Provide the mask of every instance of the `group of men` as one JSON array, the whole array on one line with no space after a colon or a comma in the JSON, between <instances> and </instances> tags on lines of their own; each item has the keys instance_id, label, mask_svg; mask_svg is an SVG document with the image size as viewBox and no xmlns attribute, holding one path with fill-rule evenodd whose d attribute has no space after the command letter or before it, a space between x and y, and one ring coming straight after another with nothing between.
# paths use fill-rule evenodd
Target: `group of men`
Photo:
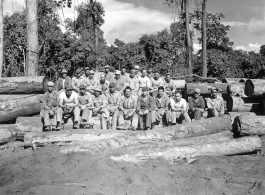
<instances>
[{"instance_id":1,"label":"group of men","mask_svg":"<svg viewBox=\"0 0 265 195\"><path fill-rule=\"evenodd\" d=\"M72 116L74 121L73 129L82 128L87 125L91 126L92 117L99 116L100 120L100 125L102 129L115 129L146 130L151 129L155 126L161 124L166 126L184 122L190 122L191 119L200 120L202 115L205 110L205 101L200 95L200 90L195 88L194 97L189 97L188 102L182 98L182 93L176 88L168 73L165 78L161 78L159 72L156 71L153 73L151 68L139 70L139 65L131 69L129 75L124 67L120 70L116 70L114 74L110 72L110 67L105 65L105 72L101 73L99 78L95 76L95 72L89 68L85 68L85 72L83 75L82 70L77 70L74 77L70 78L66 69L62 70L62 77L57 80L56 85L52 82L47 83L47 91L44 96L43 101L44 115L44 125L46 131L55 130L60 130L62 122L65 116ZM212 89L212 96L206 100L209 117L222 115L224 111L222 99L216 95L216 89Z\"/></svg>"}]
</instances>

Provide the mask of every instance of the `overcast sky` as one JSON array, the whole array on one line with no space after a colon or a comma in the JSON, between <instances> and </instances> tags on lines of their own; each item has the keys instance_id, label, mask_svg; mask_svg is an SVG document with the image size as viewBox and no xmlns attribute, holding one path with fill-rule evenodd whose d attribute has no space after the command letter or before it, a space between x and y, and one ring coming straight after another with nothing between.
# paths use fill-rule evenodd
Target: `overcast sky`
<instances>
[{"instance_id":1,"label":"overcast sky","mask_svg":"<svg viewBox=\"0 0 265 195\"><path fill-rule=\"evenodd\" d=\"M105 9L105 23L102 27L106 40L110 45L117 38L126 42L136 41L140 35L147 33L152 33L169 27L170 23L177 19L177 11L171 9L164 4L164 0L99 0L103 5ZM265 0L207 0L207 12L216 13L224 13L226 17L222 22L231 26L230 30L228 35L233 42L234 40L234 48L236 49L251 50L258 51L260 46L265 44ZM25 4L24 0L5 0L4 5L4 13L13 13L14 11L22 9ZM65 18L69 17L74 18L74 9L65 8L64 11ZM194 40L194 45L195 49L200 48L200 45ZM73 0L76 5L86 0ZM193 3L190 7L191 11L195 9L195 5ZM191 3L197 0L190 0ZM62 15L62 11L58 12Z\"/></svg>"}]
</instances>

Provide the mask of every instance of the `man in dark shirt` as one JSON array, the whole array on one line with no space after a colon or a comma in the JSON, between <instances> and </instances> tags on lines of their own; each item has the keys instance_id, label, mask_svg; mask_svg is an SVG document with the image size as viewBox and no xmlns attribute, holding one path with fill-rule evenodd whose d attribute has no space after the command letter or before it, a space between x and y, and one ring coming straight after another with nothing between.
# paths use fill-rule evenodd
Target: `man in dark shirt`
<instances>
[{"instance_id":1,"label":"man in dark shirt","mask_svg":"<svg viewBox=\"0 0 265 195\"><path fill-rule=\"evenodd\" d=\"M200 94L201 90L197 88L194 91L194 95L193 97L189 97L188 101L189 107L189 114L191 118L191 119L200 120L203 114L205 107L205 102L202 96L200 96Z\"/></svg>"}]
</instances>

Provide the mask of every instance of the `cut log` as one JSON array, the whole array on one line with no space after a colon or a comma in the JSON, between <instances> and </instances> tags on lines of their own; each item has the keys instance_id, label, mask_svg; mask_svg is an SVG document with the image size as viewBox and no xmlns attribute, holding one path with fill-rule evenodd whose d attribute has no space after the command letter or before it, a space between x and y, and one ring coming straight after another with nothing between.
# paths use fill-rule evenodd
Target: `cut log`
<instances>
[{"instance_id":1,"label":"cut log","mask_svg":"<svg viewBox=\"0 0 265 195\"><path fill-rule=\"evenodd\" d=\"M117 137L99 140L91 142L77 142L76 144L72 144L68 146L63 147L61 150L62 153L76 152L78 151L82 152L89 151L87 152L97 153L99 152L117 148L122 147L126 147L137 144L145 144L143 145L149 144L150 147L168 147L183 146L201 144L214 142L219 141L226 141L232 139L233 139L233 133L229 131L224 131L218 133L209 135L194 137L175 140L168 141L164 142L159 142L156 140L150 139L145 140L137 139L135 136L135 139L127 139L123 136L119 136Z\"/></svg>"},{"instance_id":2,"label":"cut log","mask_svg":"<svg viewBox=\"0 0 265 195\"><path fill-rule=\"evenodd\" d=\"M27 116L37 114L39 114L41 110L41 105L38 96L32 96L30 97L22 98L20 99L3 102L0 103L0 122L14 120L18 117L21 116Z\"/></svg>"},{"instance_id":3,"label":"cut log","mask_svg":"<svg viewBox=\"0 0 265 195\"><path fill-rule=\"evenodd\" d=\"M0 94L30 94L35 93L37 94L46 92L47 85L46 87L46 85L49 79L47 77L43 76L33 76L29 77L4 77L0 78Z\"/></svg>"},{"instance_id":4,"label":"cut log","mask_svg":"<svg viewBox=\"0 0 265 195\"><path fill-rule=\"evenodd\" d=\"M222 78L222 83L235 84L241 83L244 84L247 79L245 78L224 78L223 80Z\"/></svg>"},{"instance_id":5,"label":"cut log","mask_svg":"<svg viewBox=\"0 0 265 195\"><path fill-rule=\"evenodd\" d=\"M120 161L132 162L136 163L152 159L163 158L173 164L175 161L186 158L192 158L200 156L216 156L231 155L244 154L256 151L261 149L262 145L261 139L257 136L248 136L250 137L245 137L237 139L222 141L213 142L200 145L184 146L170 147L166 148L162 147L155 147L151 148L148 146L144 147L144 146L138 148L132 147L130 151L128 149L124 152L120 152L124 155L111 156L111 160Z\"/></svg>"},{"instance_id":6,"label":"cut log","mask_svg":"<svg viewBox=\"0 0 265 195\"><path fill-rule=\"evenodd\" d=\"M227 100L227 111L230 112L257 112L261 111L261 107L260 100L253 99L249 98L239 97L230 96ZM254 102L256 103L253 103Z\"/></svg>"},{"instance_id":7,"label":"cut log","mask_svg":"<svg viewBox=\"0 0 265 195\"><path fill-rule=\"evenodd\" d=\"M174 84L177 89L184 89L185 88L186 82L185 80L173 80L172 78L172 80Z\"/></svg>"},{"instance_id":8,"label":"cut log","mask_svg":"<svg viewBox=\"0 0 265 195\"><path fill-rule=\"evenodd\" d=\"M265 94L265 79L248 79L245 83L245 94L248 96L264 96Z\"/></svg>"},{"instance_id":9,"label":"cut log","mask_svg":"<svg viewBox=\"0 0 265 195\"><path fill-rule=\"evenodd\" d=\"M244 90L245 90L245 84L241 83L236 83L238 84L229 84L227 88L227 95L230 96L246 97Z\"/></svg>"},{"instance_id":10,"label":"cut log","mask_svg":"<svg viewBox=\"0 0 265 195\"><path fill-rule=\"evenodd\" d=\"M245 115L241 114L243 115L239 116L238 125L238 134L243 135L241 134L254 135L258 135L260 136L265 135L265 116L255 116Z\"/></svg>"},{"instance_id":11,"label":"cut log","mask_svg":"<svg viewBox=\"0 0 265 195\"><path fill-rule=\"evenodd\" d=\"M6 95L0 95L0 102L3 102L12 100L16 100L25 98L33 96L35 96L38 94L10 94Z\"/></svg>"},{"instance_id":12,"label":"cut log","mask_svg":"<svg viewBox=\"0 0 265 195\"><path fill-rule=\"evenodd\" d=\"M234 119L237 117L246 116L246 117L251 116L252 117L253 116L257 116L257 114L253 112L230 112L228 113L230 116L232 124L234 123Z\"/></svg>"},{"instance_id":13,"label":"cut log","mask_svg":"<svg viewBox=\"0 0 265 195\"><path fill-rule=\"evenodd\" d=\"M227 94L227 90L228 84L224 83L197 83L199 84L193 83L188 83L186 84L187 88L187 94L189 95L193 95L195 87L196 88L197 88L201 90L201 95L210 95L211 93L211 89L215 87L216 89L217 87L218 93L223 94Z\"/></svg>"},{"instance_id":14,"label":"cut log","mask_svg":"<svg viewBox=\"0 0 265 195\"><path fill-rule=\"evenodd\" d=\"M0 125L0 145L3 144L5 144L11 141L14 141L16 137L15 125L13 124L9 124L5 125Z\"/></svg>"}]
</instances>

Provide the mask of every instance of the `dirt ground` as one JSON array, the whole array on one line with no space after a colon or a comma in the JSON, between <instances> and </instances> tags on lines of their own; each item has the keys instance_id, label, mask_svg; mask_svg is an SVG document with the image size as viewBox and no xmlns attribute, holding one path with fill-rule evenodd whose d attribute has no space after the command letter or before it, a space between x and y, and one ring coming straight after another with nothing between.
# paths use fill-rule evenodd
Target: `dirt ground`
<instances>
[{"instance_id":1,"label":"dirt ground","mask_svg":"<svg viewBox=\"0 0 265 195\"><path fill-rule=\"evenodd\" d=\"M257 154L236 156L210 157L200 157L191 164L187 164L185 160L177 161L174 165L170 164L162 159L152 160L136 164L136 163L117 162L110 159L111 154L94 155L87 153L79 153L63 154L59 152L59 146L50 145L36 151L20 149L10 152L0 152L0 195L8 194L67 195L79 195L83 194L94 195L123 195L127 194L152 195L167 195L171 194L190 195L243 195L247 194L260 195L265 195L265 156ZM263 142L263 146L262 151L264 151L265 138L262 138Z\"/></svg>"}]
</instances>

